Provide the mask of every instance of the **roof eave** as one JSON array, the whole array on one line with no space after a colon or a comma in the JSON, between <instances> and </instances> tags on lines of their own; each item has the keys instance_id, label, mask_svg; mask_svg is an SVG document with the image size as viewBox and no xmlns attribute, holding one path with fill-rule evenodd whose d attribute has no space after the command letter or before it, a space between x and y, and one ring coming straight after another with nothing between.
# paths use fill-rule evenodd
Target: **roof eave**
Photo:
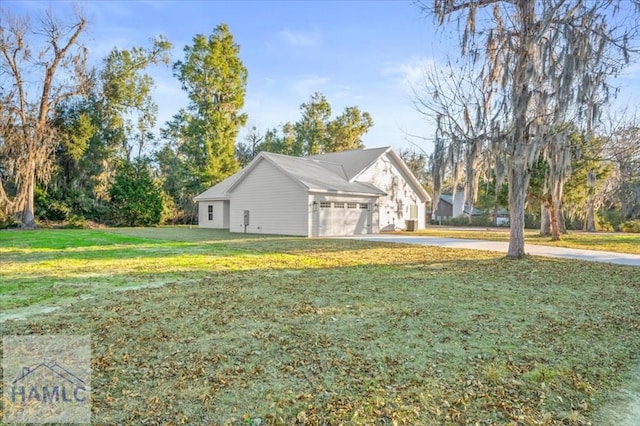
<instances>
[{"instance_id":1,"label":"roof eave","mask_svg":"<svg viewBox=\"0 0 640 426\"><path fill-rule=\"evenodd\" d=\"M387 195L384 191L376 192L364 192L348 191L336 190L317 188L310 188L309 191L311 193L317 193L337 195L365 196L368 197L374 196L377 197Z\"/></svg>"},{"instance_id":2,"label":"roof eave","mask_svg":"<svg viewBox=\"0 0 640 426\"><path fill-rule=\"evenodd\" d=\"M193 200L194 202L209 201L221 201L230 200L230 196L226 195L228 196L212 197L194 197Z\"/></svg>"}]
</instances>

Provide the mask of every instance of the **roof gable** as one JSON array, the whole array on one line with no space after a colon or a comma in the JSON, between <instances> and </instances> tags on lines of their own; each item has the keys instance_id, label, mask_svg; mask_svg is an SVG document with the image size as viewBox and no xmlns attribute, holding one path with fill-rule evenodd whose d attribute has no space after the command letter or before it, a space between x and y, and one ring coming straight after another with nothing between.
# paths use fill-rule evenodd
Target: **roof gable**
<instances>
[{"instance_id":1,"label":"roof gable","mask_svg":"<svg viewBox=\"0 0 640 426\"><path fill-rule=\"evenodd\" d=\"M374 195L385 195L386 193L369 182L363 181L358 181L358 177L375 164L381 156L386 155L391 159L404 178L419 196L423 202L430 200L429 196L399 156L389 147L347 151L302 157L295 157L279 154L264 152L260 152L245 168L195 197L193 201L218 200L229 199L231 193L251 172L261 161L267 161L282 173L298 184L310 191Z\"/></svg>"},{"instance_id":2,"label":"roof gable","mask_svg":"<svg viewBox=\"0 0 640 426\"><path fill-rule=\"evenodd\" d=\"M325 191L341 193L380 195L386 194L371 184L359 182L350 182L342 165L306 157L295 157L265 152L261 152L245 169L244 173L227 188L227 193L231 193L250 172L262 161L267 161L288 177L300 185L311 191Z\"/></svg>"},{"instance_id":3,"label":"roof gable","mask_svg":"<svg viewBox=\"0 0 640 426\"><path fill-rule=\"evenodd\" d=\"M474 215L473 216L482 214L482 211L474 207L470 208L469 204L466 202L463 206L463 212L470 215ZM439 200L452 206L454 205L454 199L452 195L450 194L440 194L439 199ZM463 194L459 192L458 192L457 194Z\"/></svg>"},{"instance_id":4,"label":"roof gable","mask_svg":"<svg viewBox=\"0 0 640 426\"><path fill-rule=\"evenodd\" d=\"M195 197L194 198L194 202L203 201L220 200L229 199L229 195L227 192L228 188L238 179L245 169L243 169L208 189Z\"/></svg>"},{"instance_id":5,"label":"roof gable","mask_svg":"<svg viewBox=\"0 0 640 426\"><path fill-rule=\"evenodd\" d=\"M307 158L341 165L345 173L347 180L351 181L374 163L381 155L390 150L390 147L384 147L378 148L346 151L322 154L305 157Z\"/></svg>"}]
</instances>

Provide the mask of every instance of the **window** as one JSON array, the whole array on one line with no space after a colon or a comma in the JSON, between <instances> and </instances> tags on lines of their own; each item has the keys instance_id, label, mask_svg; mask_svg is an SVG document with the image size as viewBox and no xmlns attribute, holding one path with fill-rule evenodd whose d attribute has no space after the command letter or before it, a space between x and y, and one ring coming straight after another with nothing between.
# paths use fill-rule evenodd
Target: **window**
<instances>
[{"instance_id":1,"label":"window","mask_svg":"<svg viewBox=\"0 0 640 426\"><path fill-rule=\"evenodd\" d=\"M345 208L345 203L343 202L334 202L334 208Z\"/></svg>"},{"instance_id":2,"label":"window","mask_svg":"<svg viewBox=\"0 0 640 426\"><path fill-rule=\"evenodd\" d=\"M208 220L211 221L213 220L213 205L208 205Z\"/></svg>"},{"instance_id":3,"label":"window","mask_svg":"<svg viewBox=\"0 0 640 426\"><path fill-rule=\"evenodd\" d=\"M369 204L367 203L360 203L359 206L360 209L364 210L368 210L369 208Z\"/></svg>"},{"instance_id":4,"label":"window","mask_svg":"<svg viewBox=\"0 0 640 426\"><path fill-rule=\"evenodd\" d=\"M411 205L409 206L410 210L410 219L418 219L418 206L416 205Z\"/></svg>"},{"instance_id":5,"label":"window","mask_svg":"<svg viewBox=\"0 0 640 426\"><path fill-rule=\"evenodd\" d=\"M353 202L349 202L348 204L347 202L347 208L354 209L358 207L358 203Z\"/></svg>"},{"instance_id":6,"label":"window","mask_svg":"<svg viewBox=\"0 0 640 426\"><path fill-rule=\"evenodd\" d=\"M320 208L330 208L331 206L331 202L320 202Z\"/></svg>"}]
</instances>

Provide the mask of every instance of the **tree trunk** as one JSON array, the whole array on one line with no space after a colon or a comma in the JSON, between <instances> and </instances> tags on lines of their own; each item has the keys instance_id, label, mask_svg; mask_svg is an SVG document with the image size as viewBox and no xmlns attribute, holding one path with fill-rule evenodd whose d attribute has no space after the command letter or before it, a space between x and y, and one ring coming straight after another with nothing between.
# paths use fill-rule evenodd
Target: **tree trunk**
<instances>
[{"instance_id":1,"label":"tree trunk","mask_svg":"<svg viewBox=\"0 0 640 426\"><path fill-rule=\"evenodd\" d=\"M551 221L550 217L549 210L543 201L541 204L541 217L540 236L549 236L551 233Z\"/></svg>"},{"instance_id":2,"label":"tree trunk","mask_svg":"<svg viewBox=\"0 0 640 426\"><path fill-rule=\"evenodd\" d=\"M552 241L556 241L560 240L560 236L558 220L558 207L555 201L552 200L548 203L549 207L549 213L551 220L551 237Z\"/></svg>"},{"instance_id":3,"label":"tree trunk","mask_svg":"<svg viewBox=\"0 0 640 426\"><path fill-rule=\"evenodd\" d=\"M586 231L589 232L596 232L595 221L594 203L592 198L591 196L588 202L587 212Z\"/></svg>"},{"instance_id":4,"label":"tree trunk","mask_svg":"<svg viewBox=\"0 0 640 426\"><path fill-rule=\"evenodd\" d=\"M507 257L517 259L524 257L525 253L524 232L524 215L526 194L529 178L527 168L523 165L511 164L509 172L509 204L510 226L510 236Z\"/></svg>"},{"instance_id":5,"label":"tree trunk","mask_svg":"<svg viewBox=\"0 0 640 426\"><path fill-rule=\"evenodd\" d=\"M561 202L557 209L557 216L559 232L562 234L568 234L568 230L567 232L565 217L562 209L562 205Z\"/></svg>"},{"instance_id":6,"label":"tree trunk","mask_svg":"<svg viewBox=\"0 0 640 426\"><path fill-rule=\"evenodd\" d=\"M22 228L27 229L35 229L36 227L35 219L34 215L35 209L34 201L35 179L35 170L31 170L29 174L29 179L26 198L25 205L22 215Z\"/></svg>"}]
</instances>

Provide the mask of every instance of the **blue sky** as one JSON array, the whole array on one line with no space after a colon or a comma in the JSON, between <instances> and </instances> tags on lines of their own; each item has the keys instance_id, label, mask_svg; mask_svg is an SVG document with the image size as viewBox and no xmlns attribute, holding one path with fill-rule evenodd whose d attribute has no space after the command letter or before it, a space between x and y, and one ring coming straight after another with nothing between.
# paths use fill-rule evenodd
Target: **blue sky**
<instances>
[{"instance_id":1,"label":"blue sky","mask_svg":"<svg viewBox=\"0 0 640 426\"><path fill-rule=\"evenodd\" d=\"M454 24L438 30L432 18L424 15L411 1L247 1L171 1L167 0L129 1L90 0L85 3L89 26L83 41L89 49L92 61L97 64L114 47L125 49L134 46L148 46L149 38L162 34L173 43L172 61L183 59L183 46L190 44L195 34L209 35L218 24L226 22L240 47L240 55L249 73L245 105L250 124L263 131L289 121L295 122L300 118L299 107L316 91L323 93L333 107L334 117L347 106L356 106L372 115L375 125L364 138L366 147L392 146L396 148L413 147L407 140L407 133L432 138L434 129L433 124L418 114L412 104L410 86L418 84L424 64L442 61L448 52L455 56L459 53L457 35ZM149 71L156 80L155 99L159 106L159 124L163 123L188 102L170 67L156 67ZM4 5L15 14L28 13L33 16L51 6L59 16L71 15L71 3L60 1L28 1L2 0ZM634 66L621 81L623 101L638 95L638 67ZM431 143L412 138L428 153L432 150Z\"/></svg>"},{"instance_id":2,"label":"blue sky","mask_svg":"<svg viewBox=\"0 0 640 426\"><path fill-rule=\"evenodd\" d=\"M439 56L448 49L442 40L447 40L446 34L434 38L435 27L431 18L425 17L415 5L407 1L111 1L88 1L85 5L90 25L83 41L89 49L92 61L99 62L115 46L122 49L148 44L149 38L163 33L173 44L172 61L183 59L183 47L197 34L211 34L216 25L226 22L240 48L240 55L249 73L245 105L250 124L264 131L285 122L298 120L300 104L307 101L312 93L318 91L325 95L332 106L334 115L338 115L347 106L355 105L372 115L375 125L363 139L367 147L392 146L398 148L410 146L405 133L431 136L432 126L413 109L407 82L419 76L422 63L435 55ZM163 123L186 104L186 96L169 68L157 67L150 71L156 82L155 99L159 106L159 122ZM71 3L62 2L5 0L5 6L15 14L28 13L33 16L51 5L59 16L71 15ZM424 149L430 151L431 147L422 142Z\"/></svg>"}]
</instances>

